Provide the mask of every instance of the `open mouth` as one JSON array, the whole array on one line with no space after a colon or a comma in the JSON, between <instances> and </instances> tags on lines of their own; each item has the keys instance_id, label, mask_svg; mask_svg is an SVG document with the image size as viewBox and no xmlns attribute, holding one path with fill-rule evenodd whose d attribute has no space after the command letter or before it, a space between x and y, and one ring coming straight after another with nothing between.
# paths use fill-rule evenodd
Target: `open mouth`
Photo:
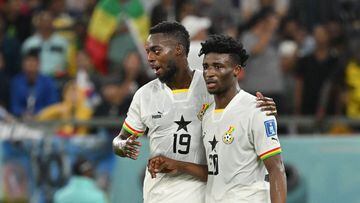
<instances>
[{"instance_id":1,"label":"open mouth","mask_svg":"<svg viewBox=\"0 0 360 203\"><path fill-rule=\"evenodd\" d=\"M215 88L216 84L217 85L216 81L210 80L212 81L208 80L210 81L206 81L206 85L208 89L209 88L210 89Z\"/></svg>"},{"instance_id":2,"label":"open mouth","mask_svg":"<svg viewBox=\"0 0 360 203\"><path fill-rule=\"evenodd\" d=\"M151 67L156 75L159 75L161 70L161 67L160 66L152 65L151 66Z\"/></svg>"}]
</instances>

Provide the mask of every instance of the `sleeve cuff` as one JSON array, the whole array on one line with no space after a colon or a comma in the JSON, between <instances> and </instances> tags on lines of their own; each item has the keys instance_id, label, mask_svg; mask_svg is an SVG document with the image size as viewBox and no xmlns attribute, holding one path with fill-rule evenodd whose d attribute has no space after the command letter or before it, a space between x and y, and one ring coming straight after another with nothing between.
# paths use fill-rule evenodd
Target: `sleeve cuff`
<instances>
[{"instance_id":1,"label":"sleeve cuff","mask_svg":"<svg viewBox=\"0 0 360 203\"><path fill-rule=\"evenodd\" d=\"M282 151L280 147L276 148L275 148L264 153L259 156L261 160L264 160L268 158L281 153Z\"/></svg>"},{"instance_id":2,"label":"sleeve cuff","mask_svg":"<svg viewBox=\"0 0 360 203\"><path fill-rule=\"evenodd\" d=\"M133 135L139 136L138 137L143 135L144 133L144 131L138 130L137 130L129 125L126 121L125 121L122 127L124 130Z\"/></svg>"}]
</instances>

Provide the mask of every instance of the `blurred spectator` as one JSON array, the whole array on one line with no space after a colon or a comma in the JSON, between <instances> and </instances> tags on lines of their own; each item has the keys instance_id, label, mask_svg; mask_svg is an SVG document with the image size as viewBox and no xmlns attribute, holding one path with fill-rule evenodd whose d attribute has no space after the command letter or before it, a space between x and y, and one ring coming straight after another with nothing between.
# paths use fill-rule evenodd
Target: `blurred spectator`
<instances>
[{"instance_id":1,"label":"blurred spectator","mask_svg":"<svg viewBox=\"0 0 360 203\"><path fill-rule=\"evenodd\" d=\"M0 52L0 90L0 108L1 106L7 109L9 105L10 89L10 83L9 78L5 72L5 65L2 53Z\"/></svg>"},{"instance_id":2,"label":"blurred spectator","mask_svg":"<svg viewBox=\"0 0 360 203\"><path fill-rule=\"evenodd\" d=\"M173 2L173 0L161 0L158 4L154 6L151 12L151 26L153 26L163 21L174 21L176 20L176 16L175 5Z\"/></svg>"},{"instance_id":3,"label":"blurred spectator","mask_svg":"<svg viewBox=\"0 0 360 203\"><path fill-rule=\"evenodd\" d=\"M73 174L69 181L67 185L56 192L54 196L54 203L71 203L75 202L82 203L104 203L108 202L105 194L96 184L94 177L94 169L92 164L88 160L82 159L78 159L74 164L72 172Z\"/></svg>"},{"instance_id":4,"label":"blurred spectator","mask_svg":"<svg viewBox=\"0 0 360 203\"><path fill-rule=\"evenodd\" d=\"M96 117L120 118L121 116L125 116L128 109L130 105L132 99L132 95L130 90L128 89L128 85L123 83L117 77L111 76L104 80L102 85L101 92L103 100L100 104L96 109L94 115ZM110 136L116 136L120 129L118 128L110 128L107 129Z\"/></svg>"},{"instance_id":5,"label":"blurred spectator","mask_svg":"<svg viewBox=\"0 0 360 203\"><path fill-rule=\"evenodd\" d=\"M182 23L189 33L190 37L190 50L188 55L188 59L189 67L193 69L202 70L203 70L202 66L203 62L203 56L200 57L198 56L201 48L201 42L203 42L207 39L208 35L208 29L209 29L211 25L211 21L207 18L200 17L189 15L191 16L187 16L182 20L181 24Z\"/></svg>"},{"instance_id":6,"label":"blurred spectator","mask_svg":"<svg viewBox=\"0 0 360 203\"><path fill-rule=\"evenodd\" d=\"M86 8L88 1L89 0L66 0L66 5L67 9L72 16L77 17L81 17L81 16Z\"/></svg>"},{"instance_id":7,"label":"blurred spectator","mask_svg":"<svg viewBox=\"0 0 360 203\"><path fill-rule=\"evenodd\" d=\"M6 32L9 36L16 38L21 42L23 42L31 33L31 20L32 12L29 8L26 3L28 3L26 1L18 0L9 0L11 1L7 1L6 6L5 13L3 14L3 18L5 22Z\"/></svg>"},{"instance_id":8,"label":"blurred spectator","mask_svg":"<svg viewBox=\"0 0 360 203\"><path fill-rule=\"evenodd\" d=\"M10 102L10 108L12 113L16 116L26 118L30 118L36 114L45 107L50 105L58 101L58 93L53 80L50 78L39 73L39 58L37 50L29 50L23 57L23 71L12 79L11 83L10 94L11 101Z\"/></svg>"},{"instance_id":9,"label":"blurred spectator","mask_svg":"<svg viewBox=\"0 0 360 203\"><path fill-rule=\"evenodd\" d=\"M62 37L54 33L53 21L54 19L53 15L48 11L43 11L34 17L34 22L36 29L36 33L25 41L22 48L22 53L24 54L31 49L38 49L40 52L40 69L41 73L46 75L55 77L60 78L67 74L66 70L67 64L67 58L68 42Z\"/></svg>"},{"instance_id":10,"label":"blurred spectator","mask_svg":"<svg viewBox=\"0 0 360 203\"><path fill-rule=\"evenodd\" d=\"M49 12L53 14L54 18L53 24L54 28L54 32L65 39L68 42L66 59L67 63L67 68L66 72L72 77L75 76L76 72L76 54L77 50L76 37L76 33L74 29L75 21L68 13L66 9L66 4L65 0L52 0L48 8Z\"/></svg>"},{"instance_id":11,"label":"blurred spectator","mask_svg":"<svg viewBox=\"0 0 360 203\"><path fill-rule=\"evenodd\" d=\"M76 62L77 70L78 70L76 76L76 83L79 89L80 93L84 95L86 101L86 105L90 108L93 109L100 103L101 99L98 93L100 88L100 80L99 78L94 71L93 64L92 66L91 61L89 57L85 51L79 51L77 54Z\"/></svg>"},{"instance_id":12,"label":"blurred spectator","mask_svg":"<svg viewBox=\"0 0 360 203\"><path fill-rule=\"evenodd\" d=\"M333 102L334 99L330 99L323 98L323 94L324 82L328 80L333 74L336 78L335 72L339 70L338 59L332 55L331 55L329 47L329 36L325 26L323 25L318 25L314 30L314 34L316 45L315 51L311 54L300 59L297 64L296 73L297 76L295 98L295 110L296 114L307 115L316 115L320 118L328 114L333 114L335 110L334 104L327 104L325 110L322 101L328 101Z\"/></svg>"},{"instance_id":13,"label":"blurred spectator","mask_svg":"<svg viewBox=\"0 0 360 203\"><path fill-rule=\"evenodd\" d=\"M297 21L293 19L289 19L285 18L286 19L283 19L281 31L282 31L282 36L281 36L283 40L292 40L296 42L297 43L298 51L298 56L301 57L305 56L313 52L315 48L315 41L312 35L308 34L308 33L305 27L303 26Z\"/></svg>"},{"instance_id":14,"label":"blurred spectator","mask_svg":"<svg viewBox=\"0 0 360 203\"><path fill-rule=\"evenodd\" d=\"M331 19L336 19L341 12L340 11L342 10L340 4L346 1L332 0L303 0L299 1L295 0L291 0L290 2L288 14L292 19L295 19L305 26L307 29L311 30L315 25L326 22Z\"/></svg>"},{"instance_id":15,"label":"blurred spectator","mask_svg":"<svg viewBox=\"0 0 360 203\"><path fill-rule=\"evenodd\" d=\"M269 7L273 8L275 11L279 16L283 16L287 14L288 9L290 0L240 0L241 4L240 6L241 10L241 15L244 21L250 20L252 16L259 11L264 8Z\"/></svg>"},{"instance_id":16,"label":"blurred spectator","mask_svg":"<svg viewBox=\"0 0 360 203\"><path fill-rule=\"evenodd\" d=\"M0 18L0 51L2 54L3 66L4 66L2 71L4 71L8 76L12 76L20 72L20 43L17 39L17 38L13 37L6 33L5 28L4 22L2 18Z\"/></svg>"},{"instance_id":17,"label":"blurred spectator","mask_svg":"<svg viewBox=\"0 0 360 203\"><path fill-rule=\"evenodd\" d=\"M297 59L297 45L294 41L286 40L288 41L284 41L279 45L279 49L280 61L281 67L284 78L284 84L286 88L285 88L283 96L283 100L287 102L282 103L283 107L281 108L284 110L284 114L292 115L294 112L294 100L295 94L294 96L295 88L295 67Z\"/></svg>"},{"instance_id":18,"label":"blurred spectator","mask_svg":"<svg viewBox=\"0 0 360 203\"><path fill-rule=\"evenodd\" d=\"M351 57L348 63L345 68L345 74L344 80L346 87L345 91L346 95L345 105L346 107L346 115L351 118L360 118L360 39L358 39L355 41L350 45L351 49Z\"/></svg>"},{"instance_id":19,"label":"blurred spectator","mask_svg":"<svg viewBox=\"0 0 360 203\"><path fill-rule=\"evenodd\" d=\"M150 20L151 26L153 26L163 21L181 21L180 15L183 5L188 3L187 1L183 0L160 0L160 2L153 7L150 14Z\"/></svg>"},{"instance_id":20,"label":"blurred spectator","mask_svg":"<svg viewBox=\"0 0 360 203\"><path fill-rule=\"evenodd\" d=\"M126 78L124 71L124 62L127 56L132 53L137 53L137 48L135 42L124 21L123 21L119 23L119 26L116 33L115 34L112 38L109 44L108 55L107 55L109 62L109 71L110 75L114 73L115 73L122 79ZM137 64L141 65L141 61L140 60Z\"/></svg>"},{"instance_id":21,"label":"blurred spectator","mask_svg":"<svg viewBox=\"0 0 360 203\"><path fill-rule=\"evenodd\" d=\"M63 98L62 102L55 104L43 109L38 115L38 121L53 120L61 120L66 121L77 120L82 121L91 119L92 111L86 104L86 101L84 95L80 93L78 87L74 81L69 81L65 86L63 90ZM88 128L86 126L78 125L74 125L73 123L69 123L62 126L57 130L57 134L63 136L84 135L88 132Z\"/></svg>"},{"instance_id":22,"label":"blurred spectator","mask_svg":"<svg viewBox=\"0 0 360 203\"><path fill-rule=\"evenodd\" d=\"M259 13L255 14L249 22L250 31L244 34L242 40L246 49L250 52L250 57L248 61L245 73L246 75L240 86L250 92L255 93L256 91L260 91L269 97L273 98L277 104L278 109L281 113L282 103L282 96L284 89L284 84L283 77L280 65L280 58L276 47L273 40L278 24L278 19L271 9L262 9Z\"/></svg>"},{"instance_id":23,"label":"blurred spectator","mask_svg":"<svg viewBox=\"0 0 360 203\"><path fill-rule=\"evenodd\" d=\"M231 0L214 1L215 0L199 0L196 5L197 10L196 11L196 15L201 16L207 17L211 20L212 24L211 28L209 29L209 33L214 34L224 34L225 32L227 35L230 29L232 33L232 30L238 22L236 20L237 10L233 9L232 5Z\"/></svg>"}]
</instances>

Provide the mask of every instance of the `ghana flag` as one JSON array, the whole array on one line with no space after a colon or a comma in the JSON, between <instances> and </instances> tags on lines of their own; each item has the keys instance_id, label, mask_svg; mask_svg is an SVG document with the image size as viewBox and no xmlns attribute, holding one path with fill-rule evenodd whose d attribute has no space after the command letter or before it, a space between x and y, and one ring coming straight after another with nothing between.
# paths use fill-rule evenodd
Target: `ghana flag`
<instances>
[{"instance_id":1,"label":"ghana flag","mask_svg":"<svg viewBox=\"0 0 360 203\"><path fill-rule=\"evenodd\" d=\"M149 28L149 23L148 17L140 1L141 0L130 0L126 1L114 0L101 0L97 5L95 9L91 18L88 30L88 34L86 42L86 48L97 70L104 74L108 73L107 72L107 64L106 60L107 56L108 44L118 25L118 19L120 14L124 14L126 16L131 19L138 34L143 40L145 35L146 38Z\"/></svg>"}]
</instances>

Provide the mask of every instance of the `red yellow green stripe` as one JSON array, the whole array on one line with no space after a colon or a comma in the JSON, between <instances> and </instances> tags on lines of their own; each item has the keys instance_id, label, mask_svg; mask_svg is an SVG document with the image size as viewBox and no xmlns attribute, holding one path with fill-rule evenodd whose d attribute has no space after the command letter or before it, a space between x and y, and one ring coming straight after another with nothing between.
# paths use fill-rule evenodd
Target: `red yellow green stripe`
<instances>
[{"instance_id":1,"label":"red yellow green stripe","mask_svg":"<svg viewBox=\"0 0 360 203\"><path fill-rule=\"evenodd\" d=\"M231 134L234 130L235 128L232 126L230 126L228 131L225 133Z\"/></svg>"},{"instance_id":2,"label":"red yellow green stripe","mask_svg":"<svg viewBox=\"0 0 360 203\"><path fill-rule=\"evenodd\" d=\"M273 149L266 152L260 155L260 159L263 160L267 159L268 158L278 154L282 152L281 148L279 147L274 149Z\"/></svg>"},{"instance_id":3,"label":"red yellow green stripe","mask_svg":"<svg viewBox=\"0 0 360 203\"><path fill-rule=\"evenodd\" d=\"M142 136L144 133L144 131L140 131L133 128L125 121L122 127L128 132L133 135L140 136Z\"/></svg>"}]
</instances>

